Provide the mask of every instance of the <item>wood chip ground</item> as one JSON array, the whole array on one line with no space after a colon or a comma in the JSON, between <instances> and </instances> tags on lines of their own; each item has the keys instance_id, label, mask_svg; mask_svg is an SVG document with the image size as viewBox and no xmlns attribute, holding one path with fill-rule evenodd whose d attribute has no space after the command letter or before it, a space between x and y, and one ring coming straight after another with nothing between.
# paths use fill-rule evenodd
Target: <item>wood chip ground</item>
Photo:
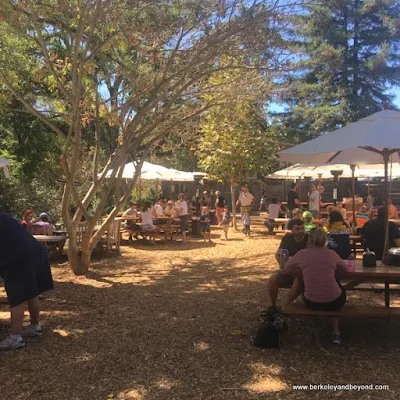
<instances>
[{"instance_id":1,"label":"wood chip ground","mask_svg":"<svg viewBox=\"0 0 400 400\"><path fill-rule=\"evenodd\" d=\"M66 263L52 265L56 290L41 301L44 336L38 340L27 340L26 349L0 354L0 400L82 400L133 399L137 400L174 399L335 399L400 399L399 363L400 359L400 320L362 319L342 320L343 346L335 347L329 343L329 320L321 337L323 349L317 348L311 343L311 321L306 318L289 318L290 330L285 336L282 349L262 350L253 345L253 337L260 323L260 312L267 307L267 278L278 268L273 256L280 239L266 235L259 218L250 238L230 231L231 240L225 242L219 238L223 231L217 227L212 228L212 244L204 244L201 239L192 239L184 244L178 242L148 246L135 241L122 247L122 256L93 261L91 270L86 277L74 277ZM387 384L390 390L378 391L295 391L292 386L308 384ZM354 304L383 305L383 293L351 292L348 301ZM6 335L9 314L7 306L0 304L0 338ZM392 304L400 306L400 295L392 295Z\"/></svg>"}]
</instances>

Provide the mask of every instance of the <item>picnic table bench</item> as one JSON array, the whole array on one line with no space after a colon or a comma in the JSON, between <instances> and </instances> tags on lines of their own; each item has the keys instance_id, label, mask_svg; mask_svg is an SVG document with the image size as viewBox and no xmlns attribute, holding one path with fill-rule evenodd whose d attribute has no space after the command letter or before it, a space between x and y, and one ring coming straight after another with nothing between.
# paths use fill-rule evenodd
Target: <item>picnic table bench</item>
<instances>
[{"instance_id":1,"label":"picnic table bench","mask_svg":"<svg viewBox=\"0 0 400 400\"><path fill-rule=\"evenodd\" d=\"M363 268L361 260L356 260L356 266L355 271L345 273L338 276L338 280L345 280L349 281L353 288L362 283L369 282L383 282L385 285L384 293L385 307L367 306L354 306L347 304L339 311L317 311L308 309L304 304L290 304L282 307L282 313L288 315L313 316L313 338L315 343L319 345L320 318L325 316L367 317L382 318L395 317L400 316L400 307L390 307L390 283L397 282L400 278L400 267L385 266L373 268Z\"/></svg>"}]
</instances>

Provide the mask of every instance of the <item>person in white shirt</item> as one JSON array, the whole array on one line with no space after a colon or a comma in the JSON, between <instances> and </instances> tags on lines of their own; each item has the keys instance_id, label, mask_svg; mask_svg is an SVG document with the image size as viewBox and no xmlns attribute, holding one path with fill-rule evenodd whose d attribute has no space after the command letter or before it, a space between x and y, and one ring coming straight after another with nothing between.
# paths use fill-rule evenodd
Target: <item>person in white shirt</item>
<instances>
[{"instance_id":1,"label":"person in white shirt","mask_svg":"<svg viewBox=\"0 0 400 400\"><path fill-rule=\"evenodd\" d=\"M312 183L311 188L311 193L309 197L309 210L312 214L313 217L316 218L319 212L320 208L320 193L317 189L316 185Z\"/></svg>"},{"instance_id":2,"label":"person in white shirt","mask_svg":"<svg viewBox=\"0 0 400 400\"><path fill-rule=\"evenodd\" d=\"M248 190L247 186L243 186L240 194L238 199L236 203L236 207L240 205L241 216L243 216L245 212L251 212L252 205L254 201L254 197Z\"/></svg>"},{"instance_id":3,"label":"person in white shirt","mask_svg":"<svg viewBox=\"0 0 400 400\"><path fill-rule=\"evenodd\" d=\"M164 211L165 216L175 218L177 217L177 211L172 200L168 200L167 205Z\"/></svg>"},{"instance_id":4,"label":"person in white shirt","mask_svg":"<svg viewBox=\"0 0 400 400\"><path fill-rule=\"evenodd\" d=\"M272 198L271 204L268 205L268 217L269 218L264 221L264 225L269 231L269 233L273 233L275 218L279 218L279 213L281 209L281 204L279 203L278 202L276 198Z\"/></svg>"},{"instance_id":5,"label":"person in white shirt","mask_svg":"<svg viewBox=\"0 0 400 400\"><path fill-rule=\"evenodd\" d=\"M155 205L154 208L155 214L156 212L157 217L161 217L165 216L164 210L165 206L165 200L161 198Z\"/></svg>"},{"instance_id":6,"label":"person in white shirt","mask_svg":"<svg viewBox=\"0 0 400 400\"><path fill-rule=\"evenodd\" d=\"M153 217L157 217L157 215L154 210L154 209L149 201L145 201L142 203L141 210L141 226L144 231L149 233L149 236L150 240L154 240L158 232L160 232L160 228L154 225L153 222Z\"/></svg>"},{"instance_id":7,"label":"person in white shirt","mask_svg":"<svg viewBox=\"0 0 400 400\"><path fill-rule=\"evenodd\" d=\"M188 205L185 199L184 193L180 193L178 196L178 202L179 206L178 213L180 220L180 226L182 234L182 241L185 242L186 240L186 233L188 229Z\"/></svg>"}]
</instances>

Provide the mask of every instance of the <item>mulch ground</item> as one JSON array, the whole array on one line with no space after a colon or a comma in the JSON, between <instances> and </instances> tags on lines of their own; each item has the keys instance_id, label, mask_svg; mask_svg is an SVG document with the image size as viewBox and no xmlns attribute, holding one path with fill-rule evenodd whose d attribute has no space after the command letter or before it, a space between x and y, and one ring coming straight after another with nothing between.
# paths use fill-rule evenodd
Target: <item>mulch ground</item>
<instances>
[{"instance_id":1,"label":"mulch ground","mask_svg":"<svg viewBox=\"0 0 400 400\"><path fill-rule=\"evenodd\" d=\"M253 338L260 322L260 312L268 306L266 278L278 268L273 256L280 239L266 236L260 224L253 231L252 238L230 231L231 239L227 242L220 240L221 228L213 228L211 245L195 238L184 244L178 242L148 246L135 241L129 246L122 246L122 256L94 261L90 272L86 277L75 277L70 271L67 263L54 265L52 269L57 290L41 302L44 334L40 340L27 340L26 349L0 354L0 399L46 400L169 399L303 399L310 398L331 399L339 397L347 399L399 399L400 320L344 319L341 326L345 336L343 346L335 347L329 343L329 320L322 335L323 349L315 347L311 341L311 321L306 318L289 318L290 330L286 335L281 349L261 350L253 345ZM295 391L291 386L307 384L387 384L391 389L383 391ZM349 296L350 303L383 305L383 293L353 291ZM7 305L0 305L0 339L5 336L9 315ZM392 304L400 306L400 296L392 295Z\"/></svg>"}]
</instances>

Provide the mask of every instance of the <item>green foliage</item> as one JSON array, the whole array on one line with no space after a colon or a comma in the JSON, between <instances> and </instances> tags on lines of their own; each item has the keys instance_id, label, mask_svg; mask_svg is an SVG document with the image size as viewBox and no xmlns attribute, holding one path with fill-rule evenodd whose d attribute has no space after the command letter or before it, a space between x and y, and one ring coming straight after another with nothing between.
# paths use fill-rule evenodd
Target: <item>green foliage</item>
<instances>
[{"instance_id":1,"label":"green foliage","mask_svg":"<svg viewBox=\"0 0 400 400\"><path fill-rule=\"evenodd\" d=\"M229 91L229 95L224 96L224 101L207 113L201 124L201 128L203 135L198 145L197 152L199 159L199 166L206 172L221 182L229 182L233 187L246 181L248 177L258 174L262 177L269 169L274 161L274 156L276 148L272 134L266 123L266 117L262 105L264 100L269 94L271 87L268 78L262 76L256 71L244 71L239 69L235 71L217 72L210 80L215 84L224 82L224 89ZM223 61L228 63L229 59Z\"/></svg>"},{"instance_id":2,"label":"green foliage","mask_svg":"<svg viewBox=\"0 0 400 400\"><path fill-rule=\"evenodd\" d=\"M382 110L385 103L392 104L393 96L388 94L387 90L400 84L400 39L398 23L400 16L400 3L395 0L324 0L317 2L310 1L305 7L305 11L293 18L292 47L297 54L297 61L294 67L296 72L286 78L282 92L282 101L288 105L287 113L278 116L277 121L282 133L290 140L305 140L324 132L330 131L378 111Z\"/></svg>"}]
</instances>

